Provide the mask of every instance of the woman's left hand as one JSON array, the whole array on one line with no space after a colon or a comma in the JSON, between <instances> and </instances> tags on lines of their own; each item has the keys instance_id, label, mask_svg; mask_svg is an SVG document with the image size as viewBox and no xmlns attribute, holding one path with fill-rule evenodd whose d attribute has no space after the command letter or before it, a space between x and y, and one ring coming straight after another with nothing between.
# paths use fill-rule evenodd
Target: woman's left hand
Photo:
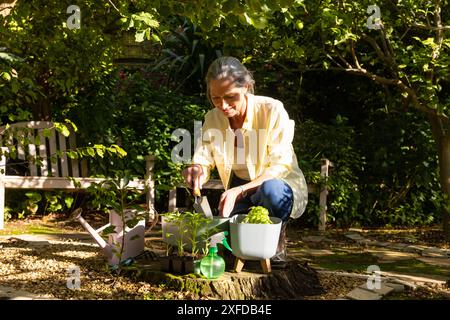
<instances>
[{"instance_id":1,"label":"woman's left hand","mask_svg":"<svg viewBox=\"0 0 450 320\"><path fill-rule=\"evenodd\" d=\"M236 201L240 198L241 194L241 189L239 188L232 188L222 193L220 200L219 207L219 212L220 216L225 217L229 217L235 205Z\"/></svg>"}]
</instances>

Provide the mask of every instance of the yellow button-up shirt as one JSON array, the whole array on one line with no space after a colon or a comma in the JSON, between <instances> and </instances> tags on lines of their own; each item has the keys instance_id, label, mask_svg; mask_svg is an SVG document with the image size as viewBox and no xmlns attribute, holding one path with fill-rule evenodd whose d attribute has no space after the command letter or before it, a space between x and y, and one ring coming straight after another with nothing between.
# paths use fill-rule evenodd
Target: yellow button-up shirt
<instances>
[{"instance_id":1,"label":"yellow button-up shirt","mask_svg":"<svg viewBox=\"0 0 450 320\"><path fill-rule=\"evenodd\" d=\"M247 163L250 179L253 180L264 174L270 174L273 178L282 179L291 187L294 197L293 207L291 213L291 218L297 218L304 212L308 199L307 185L303 174L299 167L292 144L295 122L290 119L282 103L278 100L268 97L247 94L247 108L246 117L241 130L245 138L244 145L247 150L244 155L237 155L237 159L234 159L234 146L235 136L227 118L219 109L215 108L211 110L206 114L204 123L202 127L202 138L195 150L192 163L202 166L205 176L203 182L207 182L210 176L211 171L216 167L226 191L229 187L232 168L234 163Z\"/></svg>"}]
</instances>

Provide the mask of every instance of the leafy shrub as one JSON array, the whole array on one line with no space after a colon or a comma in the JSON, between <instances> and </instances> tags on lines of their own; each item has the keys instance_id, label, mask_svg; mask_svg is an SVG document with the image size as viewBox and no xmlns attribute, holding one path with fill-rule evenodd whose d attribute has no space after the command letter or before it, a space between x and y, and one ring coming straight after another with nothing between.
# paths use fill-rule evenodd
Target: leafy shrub
<instances>
[{"instance_id":1,"label":"leafy shrub","mask_svg":"<svg viewBox=\"0 0 450 320\"><path fill-rule=\"evenodd\" d=\"M200 98L190 97L175 93L163 88L156 88L152 82L152 73L145 69L134 71L123 71L108 81L106 86L102 86L103 82L96 85L80 99L77 106L69 116L79 127L80 137L83 145L93 145L98 143L109 144L114 143L122 147L128 154L124 159L108 158L95 160L90 168L94 173L106 175L114 170L128 170L132 176L142 176L145 172L145 155L152 154L156 156L157 160L154 170L154 179L157 183L157 197L160 207L167 206L167 195L162 192L170 189L181 181L181 165L173 163L171 159L172 148L179 142L171 140L171 133L178 128L183 128L191 132L193 138L194 120L202 121L207 109Z\"/></svg>"},{"instance_id":2,"label":"leafy shrub","mask_svg":"<svg viewBox=\"0 0 450 320\"><path fill-rule=\"evenodd\" d=\"M309 120L297 126L297 131L294 140L294 148L298 156L300 168L304 171L305 177L308 183L318 184L319 186L326 182L320 176L320 167L322 158L326 158L333 162L334 166L331 172L330 177L327 183L330 191L329 200L328 221L338 225L345 225L361 218L358 212L358 208L360 201L357 172L360 171L363 164L363 158L355 147L354 139L355 133L352 127L348 126L344 117L337 117L333 124L327 125ZM309 197L310 199L307 209L306 219L309 223L318 224L319 218L319 211L318 202L315 197Z\"/></svg>"}]
</instances>

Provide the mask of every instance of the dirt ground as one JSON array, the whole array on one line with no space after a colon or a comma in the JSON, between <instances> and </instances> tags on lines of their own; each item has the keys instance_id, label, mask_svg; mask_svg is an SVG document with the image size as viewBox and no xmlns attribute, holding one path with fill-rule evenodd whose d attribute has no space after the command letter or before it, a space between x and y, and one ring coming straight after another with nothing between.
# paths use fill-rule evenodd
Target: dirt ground
<instances>
[{"instance_id":1,"label":"dirt ground","mask_svg":"<svg viewBox=\"0 0 450 320\"><path fill-rule=\"evenodd\" d=\"M50 215L43 218L12 221L6 222L6 229L0 232L0 273L0 285L12 287L44 296L53 299L196 299L195 295L187 291L172 290L163 284L156 285L144 282L137 282L120 274L109 271L105 260L97 246L92 243L78 222L68 221L64 215ZM449 248L442 235L437 229L406 229L402 230L371 230L370 235L382 241L395 241L438 246L445 248ZM304 295L297 299L325 300L336 299L362 284L365 280L349 277L342 277L326 274L319 274L318 278L323 291L319 294ZM14 236L22 233L66 236L65 240L56 244L42 243L38 244L18 239ZM422 288L413 292L407 291L399 295L392 295L389 299L440 299L444 298L431 288ZM315 230L288 229L288 246L300 245L302 236L318 234ZM68 289L67 281L70 270L74 265L80 267L81 283L79 291ZM148 230L146 238L146 246L152 249L161 249L161 244L158 238L158 224L152 230ZM326 236L337 241L333 243L350 244L350 240L342 235L345 230L330 230ZM106 223L106 217L97 213L83 215L95 228ZM314 244L319 249L329 249L330 242ZM81 234L80 241L74 240L74 234Z\"/></svg>"}]
</instances>

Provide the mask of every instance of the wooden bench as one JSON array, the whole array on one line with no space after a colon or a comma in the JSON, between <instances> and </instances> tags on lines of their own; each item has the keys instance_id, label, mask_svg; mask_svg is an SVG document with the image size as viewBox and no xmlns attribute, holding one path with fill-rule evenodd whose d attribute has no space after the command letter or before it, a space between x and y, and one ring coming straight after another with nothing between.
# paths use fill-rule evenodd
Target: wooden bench
<instances>
[{"instance_id":1,"label":"wooden bench","mask_svg":"<svg viewBox=\"0 0 450 320\"><path fill-rule=\"evenodd\" d=\"M55 124L51 122L21 122L10 125L8 129L0 126L1 146L0 169L0 229L4 228L5 189L40 189L44 190L63 189L74 191L88 188L93 183L99 183L105 180L104 178L89 178L88 173L88 168L86 160L72 159L67 156L67 151L76 149L76 138L73 132L67 137L55 130ZM154 206L154 182L152 178L152 173L155 157L150 155L145 157L146 163L146 170L144 179L136 179L129 182L128 187L146 191L146 204L151 216L155 215ZM6 156L14 152L18 157L13 157L26 164L19 174L6 174L7 162ZM40 159L37 163L35 159Z\"/></svg>"},{"instance_id":2,"label":"wooden bench","mask_svg":"<svg viewBox=\"0 0 450 320\"><path fill-rule=\"evenodd\" d=\"M326 223L327 219L326 215L327 211L327 201L328 189L325 183L320 189L321 190L317 190L318 185L312 185L308 184L308 193L316 193L319 191L319 195L320 217L318 229L323 232L326 228ZM185 186L181 185L169 191L169 201L168 208L169 212L184 211L189 209L187 206L183 207L177 207L177 189ZM327 159L321 159L321 177L326 180L329 176L331 167L334 167L333 163ZM211 179L201 188L205 189L224 190L223 185L220 179Z\"/></svg>"}]
</instances>

